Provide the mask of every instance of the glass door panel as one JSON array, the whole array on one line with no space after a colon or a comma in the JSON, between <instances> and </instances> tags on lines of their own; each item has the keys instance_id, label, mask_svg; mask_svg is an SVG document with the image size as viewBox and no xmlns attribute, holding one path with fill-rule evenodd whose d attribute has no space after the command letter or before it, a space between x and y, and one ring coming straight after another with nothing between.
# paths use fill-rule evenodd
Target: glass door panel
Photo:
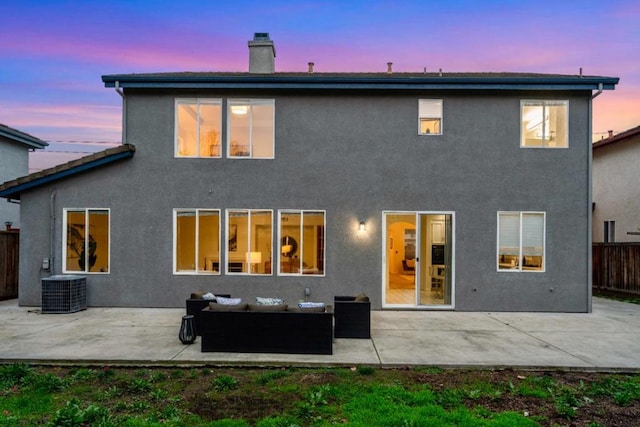
<instances>
[{"instance_id":1,"label":"glass door panel","mask_svg":"<svg viewBox=\"0 0 640 427\"><path fill-rule=\"evenodd\" d=\"M417 304L421 306L448 306L452 304L452 228L452 215L436 213L418 213L419 220L420 252L419 258L420 262L420 291L418 295Z\"/></svg>"},{"instance_id":2,"label":"glass door panel","mask_svg":"<svg viewBox=\"0 0 640 427\"><path fill-rule=\"evenodd\" d=\"M408 213L399 212L397 213L386 213L385 218L385 233L386 237L385 248L385 288L383 293L386 306L415 306L416 294L416 219L415 213L407 212Z\"/></svg>"}]
</instances>

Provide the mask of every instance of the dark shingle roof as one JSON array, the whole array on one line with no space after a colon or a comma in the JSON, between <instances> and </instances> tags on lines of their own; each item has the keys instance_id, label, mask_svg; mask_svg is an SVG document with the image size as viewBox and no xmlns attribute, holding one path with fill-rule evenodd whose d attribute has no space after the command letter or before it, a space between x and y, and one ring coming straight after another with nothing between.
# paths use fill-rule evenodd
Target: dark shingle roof
<instances>
[{"instance_id":1,"label":"dark shingle roof","mask_svg":"<svg viewBox=\"0 0 640 427\"><path fill-rule=\"evenodd\" d=\"M20 199L20 192L27 190L67 177L74 175L109 164L122 159L133 157L135 150L135 146L130 144L124 144L117 147L112 148L99 152L59 165L37 172L0 184L0 196L9 199Z\"/></svg>"},{"instance_id":2,"label":"dark shingle roof","mask_svg":"<svg viewBox=\"0 0 640 427\"><path fill-rule=\"evenodd\" d=\"M607 146L616 143L633 140L640 141L640 126L630 129L615 135L594 143L592 147L594 150L604 146Z\"/></svg>"},{"instance_id":3,"label":"dark shingle roof","mask_svg":"<svg viewBox=\"0 0 640 427\"><path fill-rule=\"evenodd\" d=\"M49 144L48 143L38 138L24 132L15 129L0 123L0 137L4 137L13 141L27 145L29 148L42 149Z\"/></svg>"}]
</instances>

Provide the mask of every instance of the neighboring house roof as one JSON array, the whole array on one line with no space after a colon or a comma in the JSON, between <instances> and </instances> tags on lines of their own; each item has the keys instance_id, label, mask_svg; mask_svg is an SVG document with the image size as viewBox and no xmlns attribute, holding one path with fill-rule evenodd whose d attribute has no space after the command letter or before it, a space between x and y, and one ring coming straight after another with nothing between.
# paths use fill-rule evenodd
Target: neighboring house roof
<instances>
[{"instance_id":1,"label":"neighboring house roof","mask_svg":"<svg viewBox=\"0 0 640 427\"><path fill-rule=\"evenodd\" d=\"M335 89L353 90L358 89L388 89L399 90L432 89L467 90L514 90L613 90L620 78L614 77L522 73L341 73L272 73L268 74L221 72L183 72L177 73L126 74L107 75L101 76L106 87L139 89L152 88L185 89L220 88L229 89Z\"/></svg>"},{"instance_id":2,"label":"neighboring house roof","mask_svg":"<svg viewBox=\"0 0 640 427\"><path fill-rule=\"evenodd\" d=\"M133 157L135 150L135 146L130 144L123 144L123 145L92 154L69 162L0 184L0 197L16 200L20 198L21 191L29 190L49 183L115 162L119 160Z\"/></svg>"},{"instance_id":3,"label":"neighboring house roof","mask_svg":"<svg viewBox=\"0 0 640 427\"><path fill-rule=\"evenodd\" d=\"M30 148L38 149L42 149L48 145L48 143L33 136L23 132L17 130L2 124L0 124L0 137L4 137L13 141L27 145Z\"/></svg>"},{"instance_id":4,"label":"neighboring house roof","mask_svg":"<svg viewBox=\"0 0 640 427\"><path fill-rule=\"evenodd\" d=\"M616 143L635 140L640 142L640 126L636 127L599 141L593 144L593 150Z\"/></svg>"}]
</instances>

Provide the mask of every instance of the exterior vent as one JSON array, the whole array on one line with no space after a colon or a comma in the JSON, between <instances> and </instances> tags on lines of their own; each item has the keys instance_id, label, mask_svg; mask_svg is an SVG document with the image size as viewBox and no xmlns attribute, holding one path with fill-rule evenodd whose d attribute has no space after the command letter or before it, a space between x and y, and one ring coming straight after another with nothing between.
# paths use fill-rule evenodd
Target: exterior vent
<instances>
[{"instance_id":1,"label":"exterior vent","mask_svg":"<svg viewBox=\"0 0 640 427\"><path fill-rule=\"evenodd\" d=\"M57 275L41 279L42 293L42 313L73 313L86 309L86 277L74 275Z\"/></svg>"}]
</instances>

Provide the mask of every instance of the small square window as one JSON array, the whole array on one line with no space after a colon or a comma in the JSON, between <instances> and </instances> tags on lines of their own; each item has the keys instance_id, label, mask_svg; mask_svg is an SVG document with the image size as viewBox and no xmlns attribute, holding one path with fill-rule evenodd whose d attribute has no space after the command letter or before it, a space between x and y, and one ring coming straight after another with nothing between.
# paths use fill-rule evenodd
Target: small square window
<instances>
[{"instance_id":1,"label":"small square window","mask_svg":"<svg viewBox=\"0 0 640 427\"><path fill-rule=\"evenodd\" d=\"M556 100L527 100L521 102L521 147L532 148L568 148L568 101Z\"/></svg>"},{"instance_id":2,"label":"small square window","mask_svg":"<svg viewBox=\"0 0 640 427\"><path fill-rule=\"evenodd\" d=\"M421 99L419 102L419 135L438 135L442 134L442 105L443 101L440 99Z\"/></svg>"}]
</instances>

